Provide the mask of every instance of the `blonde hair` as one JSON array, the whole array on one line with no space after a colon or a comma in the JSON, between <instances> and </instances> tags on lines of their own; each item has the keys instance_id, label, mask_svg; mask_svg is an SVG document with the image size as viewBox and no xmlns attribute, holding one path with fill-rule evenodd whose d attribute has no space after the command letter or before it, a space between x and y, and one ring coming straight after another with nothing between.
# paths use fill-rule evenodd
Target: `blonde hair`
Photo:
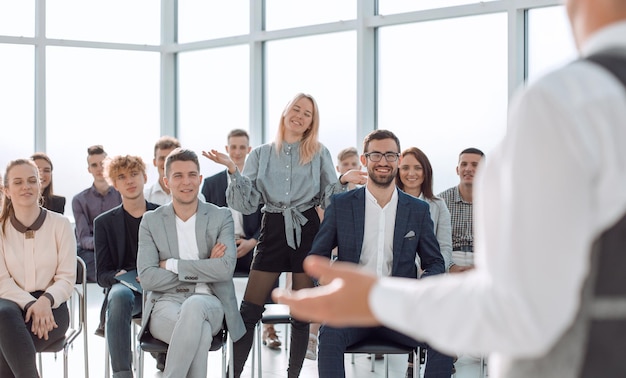
<instances>
[{"instance_id":1,"label":"blonde hair","mask_svg":"<svg viewBox=\"0 0 626 378\"><path fill-rule=\"evenodd\" d=\"M39 182L39 171L37 166L33 160L27 159L15 159L17 160L10 161L7 166L5 172L3 184L5 188L9 186L9 172L15 167L19 165L27 165L31 166L34 170L36 174L37 178L37 182ZM2 226L2 230L5 231L6 222L14 212L14 208L11 199L8 197L4 196L2 203L2 208L0 212L0 222ZM40 191L38 189L37 193L38 197L38 203L41 204L42 199Z\"/></svg>"},{"instance_id":2,"label":"blonde hair","mask_svg":"<svg viewBox=\"0 0 626 378\"><path fill-rule=\"evenodd\" d=\"M278 130L275 141L278 153L282 149L282 145L284 141L285 128L284 124L285 116L289 112L296 102L303 98L307 98L312 102L313 107L311 127L305 131L302 137L300 147L300 164L304 165L312 161L315 154L319 152L321 148L321 144L318 139L319 137L319 112L317 104L314 98L310 95L302 93L298 93L286 106L281 116Z\"/></svg>"}]
</instances>

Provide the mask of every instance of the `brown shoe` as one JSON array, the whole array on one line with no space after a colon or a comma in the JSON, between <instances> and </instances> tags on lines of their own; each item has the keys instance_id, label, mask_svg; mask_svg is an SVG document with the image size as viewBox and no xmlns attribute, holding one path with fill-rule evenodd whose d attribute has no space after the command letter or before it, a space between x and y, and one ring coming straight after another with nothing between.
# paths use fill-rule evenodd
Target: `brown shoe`
<instances>
[{"instance_id":1,"label":"brown shoe","mask_svg":"<svg viewBox=\"0 0 626 378\"><path fill-rule=\"evenodd\" d=\"M267 326L269 327L264 327L262 340L263 344L264 345L271 349L279 349L282 344L277 335L275 329L271 326Z\"/></svg>"}]
</instances>

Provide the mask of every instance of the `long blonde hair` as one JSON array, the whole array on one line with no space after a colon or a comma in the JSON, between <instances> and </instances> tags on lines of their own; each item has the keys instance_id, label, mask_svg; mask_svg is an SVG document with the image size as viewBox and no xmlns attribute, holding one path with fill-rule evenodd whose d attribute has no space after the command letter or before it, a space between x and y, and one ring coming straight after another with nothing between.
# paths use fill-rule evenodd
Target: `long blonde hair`
<instances>
[{"instance_id":1,"label":"long blonde hair","mask_svg":"<svg viewBox=\"0 0 626 378\"><path fill-rule=\"evenodd\" d=\"M39 180L39 173L37 165L32 160L28 159L15 159L17 160L10 161L7 166L5 171L3 184L6 189L9 184L9 172L15 167L19 165L28 165L34 168L37 176L37 180ZM2 226L2 230L5 231L6 221L14 214L14 210L12 202L10 198L5 195L2 202L2 208L0 212L0 223ZM42 199L40 191L37 191L38 199L39 204L41 204Z\"/></svg>"},{"instance_id":2,"label":"long blonde hair","mask_svg":"<svg viewBox=\"0 0 626 378\"><path fill-rule=\"evenodd\" d=\"M313 159L314 155L320 151L321 145L318 139L319 137L319 110L316 101L310 94L298 93L286 106L281 116L278 130L275 141L277 147L277 151L281 151L284 140L285 129L284 122L286 114L290 111L294 104L302 98L307 98L313 103L313 109L311 127L305 131L302 137L300 145L300 164L304 165L308 163Z\"/></svg>"}]
</instances>

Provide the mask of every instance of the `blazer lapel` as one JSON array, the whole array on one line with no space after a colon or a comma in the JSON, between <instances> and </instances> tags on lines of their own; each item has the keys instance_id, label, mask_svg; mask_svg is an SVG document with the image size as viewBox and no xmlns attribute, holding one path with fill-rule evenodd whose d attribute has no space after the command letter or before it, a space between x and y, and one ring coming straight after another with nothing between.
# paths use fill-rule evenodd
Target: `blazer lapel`
<instances>
[{"instance_id":1,"label":"blazer lapel","mask_svg":"<svg viewBox=\"0 0 626 378\"><path fill-rule=\"evenodd\" d=\"M209 215L208 217L209 208L200 201L198 203L198 208L196 214L196 221L195 226L196 236L199 254L199 258L202 259L209 258L210 251L208 247L207 236L206 236L209 225Z\"/></svg>"},{"instance_id":2,"label":"blazer lapel","mask_svg":"<svg viewBox=\"0 0 626 378\"><path fill-rule=\"evenodd\" d=\"M172 258L180 258L178 247L177 233L176 226L176 216L174 212L172 203L171 202L167 205L164 205L167 207L163 214L163 219L162 217L163 224L164 234L166 238Z\"/></svg>"},{"instance_id":3,"label":"blazer lapel","mask_svg":"<svg viewBox=\"0 0 626 378\"><path fill-rule=\"evenodd\" d=\"M355 241L356 247L355 245L356 262L359 261L363 243L364 234L364 230L365 224L364 225L365 213L365 188L363 187L354 191L354 194L352 198L352 206L353 215L352 219L354 220L354 228Z\"/></svg>"},{"instance_id":4,"label":"blazer lapel","mask_svg":"<svg viewBox=\"0 0 626 378\"><path fill-rule=\"evenodd\" d=\"M409 205L408 197L398 190L398 203L396 213L396 218L393 242L393 266L392 273L397 270L397 262L401 260L398 256L401 252L403 247L404 237L409 230L408 229L410 212L410 203Z\"/></svg>"},{"instance_id":5,"label":"blazer lapel","mask_svg":"<svg viewBox=\"0 0 626 378\"><path fill-rule=\"evenodd\" d=\"M126 248L126 235L125 226L124 211L121 205L115 210L114 209L112 226L114 234L120 236L115 238L116 240L116 244L118 263L122 263L124 260L124 256Z\"/></svg>"}]
</instances>

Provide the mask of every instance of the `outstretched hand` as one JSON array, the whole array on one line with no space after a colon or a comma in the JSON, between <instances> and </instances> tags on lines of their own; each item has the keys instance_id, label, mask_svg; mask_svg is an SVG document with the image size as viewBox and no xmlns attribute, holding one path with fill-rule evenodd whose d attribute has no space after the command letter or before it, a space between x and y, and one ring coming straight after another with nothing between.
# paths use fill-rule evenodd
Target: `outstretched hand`
<instances>
[{"instance_id":1,"label":"outstretched hand","mask_svg":"<svg viewBox=\"0 0 626 378\"><path fill-rule=\"evenodd\" d=\"M375 326L381 324L374 316L369 306L369 294L377 280L375 276L369 274L355 264L344 262L335 262L331 265L329 259L318 256L308 256L303 263L306 273L318 280L322 286L294 291L279 288L274 290L272 296L275 302L288 305L293 316L300 319L327 324L338 327L353 326Z\"/></svg>"},{"instance_id":2,"label":"outstretched hand","mask_svg":"<svg viewBox=\"0 0 626 378\"><path fill-rule=\"evenodd\" d=\"M207 158L219 164L226 166L231 174L235 172L236 168L235 164L227 154L218 151L214 149L209 150L211 151L202 151L202 155Z\"/></svg>"}]
</instances>

